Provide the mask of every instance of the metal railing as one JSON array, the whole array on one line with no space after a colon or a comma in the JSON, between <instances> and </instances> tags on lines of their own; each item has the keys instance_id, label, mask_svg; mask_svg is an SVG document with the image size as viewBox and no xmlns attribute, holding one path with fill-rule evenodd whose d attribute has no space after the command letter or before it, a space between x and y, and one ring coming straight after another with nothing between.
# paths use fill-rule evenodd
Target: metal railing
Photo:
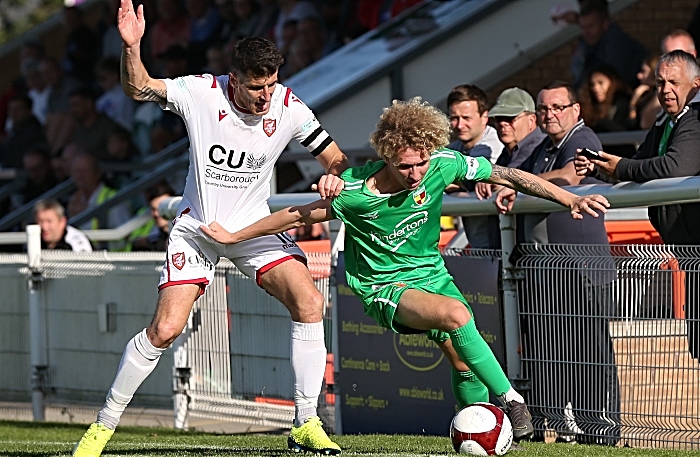
<instances>
[{"instance_id":1,"label":"metal railing","mask_svg":"<svg viewBox=\"0 0 700 457\"><path fill-rule=\"evenodd\" d=\"M696 247L643 246L618 246L607 252L599 246L574 246L562 245L526 246L518 264L509 264L513 245L508 215L503 217L502 285L507 373L512 380L529 380L532 389L527 393L535 416L538 433L544 433L546 427L564 436L573 435L592 443L658 447L697 448L699 428L697 411L700 406L700 369L689 353L687 330L697 328L698 317L695 313L700 255ZM134 273L151 267L114 266L120 256L106 253L92 255L100 262L98 271L83 256L75 256L77 261L59 264L44 262L50 276L39 276L35 241L28 268L16 273L32 275L31 287L53 291L50 312L66 313L61 297L76 287L59 283L70 269L71 284L88 281L103 302L135 303L155 294L134 286ZM578 194L604 193L614 206L700 201L700 177L666 179L642 184L623 183L615 186L583 186L572 189ZM195 382L191 379L192 369L175 378L209 388L214 381L231 400L221 402L208 391L194 397L200 413L223 419L222 408L241 408L228 419L270 421L251 412L252 404L239 402L228 394L245 386L245 377L228 387L210 376L222 373L205 369ZM445 196L445 212L455 214L494 214L493 203ZM527 196L516 200L516 212L539 212L563 209L557 205ZM31 359L35 376L41 381L34 388L39 400L47 387L42 345ZM273 210L314 200L315 194L275 195L270 201ZM581 281L581 262L587 262L587 269L605 277L596 283L605 289L598 295L586 295L589 285ZM114 309L108 303L97 310L101 332L110 332ZM241 363L257 363L246 358L232 364L222 353L228 343L214 351L221 356L224 372ZM221 283L210 295L220 305L231 299ZM240 281L248 281L233 271L226 273L226 284L236 282L236 290L247 290ZM46 334L42 327L54 319L42 321L34 310L33 333ZM555 372L560 378L543 393L540 374L553 379ZM342 228L335 227L332 254L341 248ZM321 286L331 303L335 303L333 283ZM80 312L92 323L89 310L94 304L92 298ZM258 297L241 298L240 305L250 302L254 311ZM79 394L79 387L65 384L55 391L67 390ZM608 350L596 352L594 334ZM594 380L598 394L607 388L607 395L590 396ZM185 399L190 384L177 384ZM203 325L202 314L191 322L194 327ZM283 409L271 408L269 414L286 414ZM573 341L564 345L561 335L570 335ZM189 368L176 355L176 367ZM337 353L335 337L327 344ZM679 306L680 297L686 297L685 306ZM517 351L522 340L524 344L522 355ZM188 346L188 351L201 351L196 346ZM578 352L566 352L566 347L575 347ZM56 331L47 334L67 338ZM55 373L65 377L65 368ZM684 310L690 310L686 317L679 314ZM251 395L244 388L239 395ZM539 344L539 337L550 339ZM136 273L142 283L143 273ZM128 284L128 291L118 284ZM547 334L542 328L554 329Z\"/></svg>"}]
</instances>

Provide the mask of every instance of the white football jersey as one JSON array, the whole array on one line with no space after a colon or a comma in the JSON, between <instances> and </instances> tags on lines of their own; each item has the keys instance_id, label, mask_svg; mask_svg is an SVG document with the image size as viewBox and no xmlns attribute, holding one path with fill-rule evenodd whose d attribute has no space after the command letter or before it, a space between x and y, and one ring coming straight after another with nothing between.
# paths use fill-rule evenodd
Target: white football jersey
<instances>
[{"instance_id":1,"label":"white football jersey","mask_svg":"<svg viewBox=\"0 0 700 457\"><path fill-rule=\"evenodd\" d=\"M290 140L294 137L316 157L333 141L322 128L310 109L287 88L278 83L272 96L268 113L262 116L255 116L234 104L228 75L215 77L207 74L164 80L167 87L167 109L179 114L185 122L190 141L190 164L183 197L178 214L190 207L189 215L207 224L215 220L230 232L237 231L270 214L267 200L270 195L270 183L275 163Z\"/></svg>"}]
</instances>

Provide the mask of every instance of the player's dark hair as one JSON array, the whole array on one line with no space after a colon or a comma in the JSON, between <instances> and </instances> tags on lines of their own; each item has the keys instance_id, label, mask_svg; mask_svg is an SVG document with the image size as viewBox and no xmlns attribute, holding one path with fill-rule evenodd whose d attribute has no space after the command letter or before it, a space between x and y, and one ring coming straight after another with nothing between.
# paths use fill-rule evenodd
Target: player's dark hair
<instances>
[{"instance_id":1,"label":"player's dark hair","mask_svg":"<svg viewBox=\"0 0 700 457\"><path fill-rule=\"evenodd\" d=\"M465 84L463 85L459 85L452 89L447 98L447 104L448 108L454 104L457 103L469 101L476 101L479 113L482 114L488 110L488 101L486 93L480 88L474 85Z\"/></svg>"},{"instance_id":2,"label":"player's dark hair","mask_svg":"<svg viewBox=\"0 0 700 457\"><path fill-rule=\"evenodd\" d=\"M259 37L246 37L237 42L233 51L231 60L234 73L239 76L245 76L258 78L272 75L278 70L284 59L277 47L269 40Z\"/></svg>"}]
</instances>

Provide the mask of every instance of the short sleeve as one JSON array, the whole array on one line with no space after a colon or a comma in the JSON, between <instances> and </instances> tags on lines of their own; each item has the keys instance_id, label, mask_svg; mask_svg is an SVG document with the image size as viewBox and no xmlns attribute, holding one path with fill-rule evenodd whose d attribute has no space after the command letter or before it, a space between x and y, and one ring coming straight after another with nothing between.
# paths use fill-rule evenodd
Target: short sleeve
<instances>
[{"instance_id":1,"label":"short sleeve","mask_svg":"<svg viewBox=\"0 0 700 457\"><path fill-rule=\"evenodd\" d=\"M467 167L466 174L463 179L477 181L483 181L488 179L491 177L493 168L491 163L486 157L465 157L465 161L467 162Z\"/></svg>"},{"instance_id":2,"label":"short sleeve","mask_svg":"<svg viewBox=\"0 0 700 457\"><path fill-rule=\"evenodd\" d=\"M334 219L338 219L342 221L346 220L344 216L344 201L345 199L342 191L341 194L335 198L332 199L331 204L331 213Z\"/></svg>"},{"instance_id":3,"label":"short sleeve","mask_svg":"<svg viewBox=\"0 0 700 457\"><path fill-rule=\"evenodd\" d=\"M324 151L329 144L333 141L329 134L323 129L320 123L316 118L310 108L291 92L291 89L286 88L284 103L289 107L291 113L292 129L292 136L315 157Z\"/></svg>"},{"instance_id":4,"label":"short sleeve","mask_svg":"<svg viewBox=\"0 0 700 457\"><path fill-rule=\"evenodd\" d=\"M483 157L474 157L466 156L456 151L449 149L442 149L432 153L431 159L437 162L444 181L445 185L458 181L468 180L479 181L486 180L491 176L492 166L489 160Z\"/></svg>"},{"instance_id":5,"label":"short sleeve","mask_svg":"<svg viewBox=\"0 0 700 457\"><path fill-rule=\"evenodd\" d=\"M204 85L208 90L214 82L214 76L210 75L185 76L172 79L163 79L167 90L167 103L165 107L161 106L164 109L169 110L185 118L189 117L196 102L201 99L201 93Z\"/></svg>"}]
</instances>

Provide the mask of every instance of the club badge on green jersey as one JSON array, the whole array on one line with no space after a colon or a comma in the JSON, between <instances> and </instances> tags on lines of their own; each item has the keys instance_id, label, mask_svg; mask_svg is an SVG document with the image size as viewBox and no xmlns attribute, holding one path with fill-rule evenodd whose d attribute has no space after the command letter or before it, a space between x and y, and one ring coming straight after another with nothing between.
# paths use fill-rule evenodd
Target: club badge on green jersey
<instances>
[{"instance_id":1,"label":"club badge on green jersey","mask_svg":"<svg viewBox=\"0 0 700 457\"><path fill-rule=\"evenodd\" d=\"M412 194L415 204L410 206L413 208L420 208L431 200L431 196L428 194L424 185L420 185Z\"/></svg>"}]
</instances>

